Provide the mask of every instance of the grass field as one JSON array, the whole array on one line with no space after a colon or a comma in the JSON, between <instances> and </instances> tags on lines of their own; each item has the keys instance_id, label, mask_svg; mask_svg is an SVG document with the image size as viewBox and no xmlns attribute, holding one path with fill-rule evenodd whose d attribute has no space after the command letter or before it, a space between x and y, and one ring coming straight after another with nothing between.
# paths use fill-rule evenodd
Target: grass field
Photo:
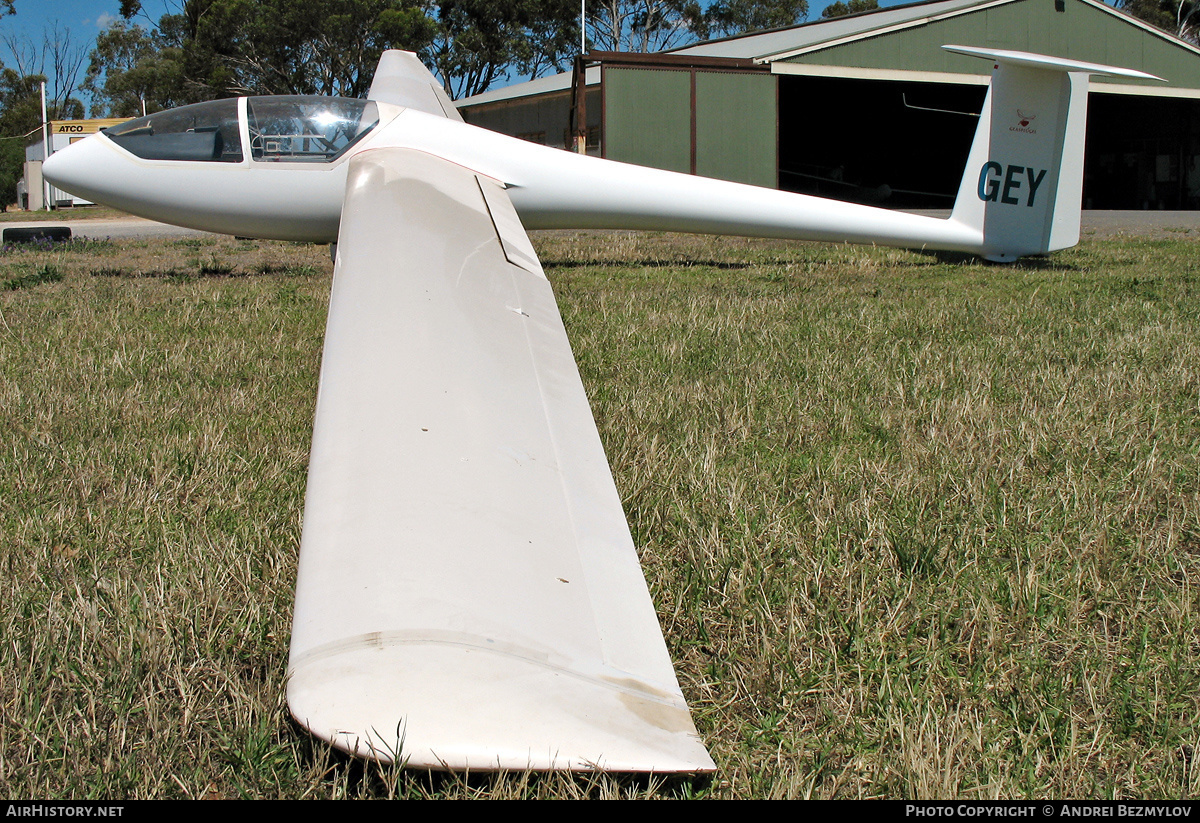
<instances>
[{"instance_id":1,"label":"grass field","mask_svg":"<svg viewBox=\"0 0 1200 823\"><path fill-rule=\"evenodd\" d=\"M51 222L56 223L95 219L103 219L110 220L130 217L127 213L109 207L98 205L56 209L52 211L39 210L35 211L21 210L11 205L9 211L0 212L0 223L25 222Z\"/></svg>"},{"instance_id":2,"label":"grass field","mask_svg":"<svg viewBox=\"0 0 1200 823\"><path fill-rule=\"evenodd\" d=\"M1200 793L1200 246L1184 241L1099 242L1015 268L888 250L660 235L556 233L534 237L563 311L680 680L719 772L710 779L419 774L359 763L315 744L289 720L282 694L311 421L331 268L325 247L236 241L85 242L47 250L6 250L0 258L0 572L9 592L0 609L0 795L14 797L670 796L735 797L1194 797Z\"/></svg>"}]
</instances>

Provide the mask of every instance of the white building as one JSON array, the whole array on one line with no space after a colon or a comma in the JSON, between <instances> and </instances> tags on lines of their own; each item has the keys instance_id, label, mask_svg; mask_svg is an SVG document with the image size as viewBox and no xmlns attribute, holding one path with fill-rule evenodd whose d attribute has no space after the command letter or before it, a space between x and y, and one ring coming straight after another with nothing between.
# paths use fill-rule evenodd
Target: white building
<instances>
[{"instance_id":1,"label":"white building","mask_svg":"<svg viewBox=\"0 0 1200 823\"><path fill-rule=\"evenodd\" d=\"M90 205L91 201L75 196L44 183L41 172L44 155L43 141L39 136L35 143L27 146L23 177L18 184L18 206L31 210L45 209L47 196L52 207ZM127 121L129 117L100 119L53 121L49 124L49 150L50 154L101 130Z\"/></svg>"}]
</instances>

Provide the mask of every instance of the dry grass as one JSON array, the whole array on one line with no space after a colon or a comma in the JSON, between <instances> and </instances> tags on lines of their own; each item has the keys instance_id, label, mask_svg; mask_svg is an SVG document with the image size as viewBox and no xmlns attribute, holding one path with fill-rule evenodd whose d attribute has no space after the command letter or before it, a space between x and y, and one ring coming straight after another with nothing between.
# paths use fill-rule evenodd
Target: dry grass
<instances>
[{"instance_id":1,"label":"dry grass","mask_svg":"<svg viewBox=\"0 0 1200 823\"><path fill-rule=\"evenodd\" d=\"M324 247L218 241L90 243L0 257L0 407L0 568L12 591L0 614L0 794L43 797L646 796L779 797L1185 797L1200 791L1196 604L1200 573L1200 309L1194 246L1185 242L1098 243L1024 267L1004 268L894 251L663 235L551 233L534 238L557 292L683 687L720 771L710 780L545 775L459 776L404 773L350 760L315 744L289 721L282 699L294 565L330 266Z\"/></svg>"}]
</instances>

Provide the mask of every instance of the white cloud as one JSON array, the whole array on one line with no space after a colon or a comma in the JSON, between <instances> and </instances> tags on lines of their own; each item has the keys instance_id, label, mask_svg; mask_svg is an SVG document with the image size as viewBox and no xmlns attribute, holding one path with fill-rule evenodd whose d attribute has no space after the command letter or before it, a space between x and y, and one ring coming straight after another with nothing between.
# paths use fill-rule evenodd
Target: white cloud
<instances>
[{"instance_id":1,"label":"white cloud","mask_svg":"<svg viewBox=\"0 0 1200 823\"><path fill-rule=\"evenodd\" d=\"M101 29L107 29L112 23L116 22L121 18L119 18L106 12L101 14L97 19L96 17L95 25Z\"/></svg>"}]
</instances>

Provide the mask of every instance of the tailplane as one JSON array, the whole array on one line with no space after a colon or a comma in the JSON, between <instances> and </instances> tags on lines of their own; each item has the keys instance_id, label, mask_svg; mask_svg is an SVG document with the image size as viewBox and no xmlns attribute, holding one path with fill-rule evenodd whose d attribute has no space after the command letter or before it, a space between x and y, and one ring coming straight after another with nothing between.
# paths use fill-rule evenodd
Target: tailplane
<instances>
[{"instance_id":1,"label":"tailplane","mask_svg":"<svg viewBox=\"0 0 1200 823\"><path fill-rule=\"evenodd\" d=\"M1039 254L1076 245L1079 241L1088 83L1090 73L1157 80L1161 78L1138 71L1011 51L945 46L950 51L994 60L994 70L951 219L983 232L982 255L989 260L1009 262L1025 255Z\"/></svg>"}]
</instances>

